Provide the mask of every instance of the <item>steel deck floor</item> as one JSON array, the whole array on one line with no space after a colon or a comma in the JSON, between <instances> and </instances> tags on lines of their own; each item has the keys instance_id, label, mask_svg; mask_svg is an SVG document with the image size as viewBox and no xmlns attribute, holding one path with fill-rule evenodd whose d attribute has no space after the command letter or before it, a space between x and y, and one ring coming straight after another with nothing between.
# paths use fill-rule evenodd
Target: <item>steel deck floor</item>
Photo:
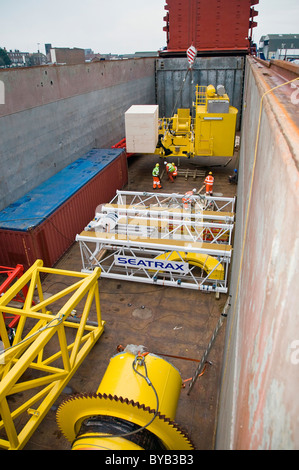
<instances>
[{"instance_id":1,"label":"steel deck floor","mask_svg":"<svg viewBox=\"0 0 299 470\"><path fill-rule=\"evenodd\" d=\"M99 284L102 318L106 323L104 332L100 339L71 380L64 391L24 448L24 450L69 450L72 446L63 436L56 423L56 410L60 403L71 394L80 393L96 392L111 357L116 354L118 345L141 344L154 354L177 356L181 358L164 357L178 369L183 380L192 378L199 363L191 359L200 360L211 338L226 300L226 295L221 294L217 301L215 294L180 288L158 286L100 278ZM218 402L221 374L226 322L224 322L208 358L212 365L208 365L204 373L196 382L188 396L189 382L182 388L175 421L182 428L186 430L197 450L214 450ZM214 192L230 198L236 194L236 186L228 184L228 175L232 174L237 158L237 153L226 167L221 167L228 159L197 158L192 160L180 159L180 168L212 170L215 178ZM159 161L159 157L135 155L128 159L129 177L128 185L124 189L132 191L152 191L152 181L151 172L155 163ZM199 189L203 183L203 179L178 177L174 184L167 182L165 175L162 180L163 188L162 192L185 192L195 187ZM75 243L54 267L77 271L81 271L81 259L78 244ZM43 283L43 291L53 294L66 286L54 282L46 277ZM160 166L164 167L161 159Z\"/></svg>"}]
</instances>

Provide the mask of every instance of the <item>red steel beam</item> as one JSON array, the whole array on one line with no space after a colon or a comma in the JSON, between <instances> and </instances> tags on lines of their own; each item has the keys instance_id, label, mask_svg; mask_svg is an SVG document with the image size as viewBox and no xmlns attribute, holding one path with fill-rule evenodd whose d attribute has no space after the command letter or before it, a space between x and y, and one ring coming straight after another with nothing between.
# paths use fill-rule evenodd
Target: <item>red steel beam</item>
<instances>
[{"instance_id":1,"label":"red steel beam","mask_svg":"<svg viewBox=\"0 0 299 470\"><path fill-rule=\"evenodd\" d=\"M126 138L124 138L117 143L110 148L122 148L126 150ZM127 158L133 155L135 154L133 153L127 153L126 151Z\"/></svg>"},{"instance_id":2,"label":"red steel beam","mask_svg":"<svg viewBox=\"0 0 299 470\"><path fill-rule=\"evenodd\" d=\"M0 286L0 296L4 294L9 288L14 280L21 277L24 272L24 266L19 264L14 268L4 266L0 266L0 275L7 274L8 277L4 281ZM4 312L3 314L4 320L9 318L10 320L12 317L12 321L8 325L9 328L14 328L18 323L20 316L14 315L11 317L6 317ZM24 286L22 290L24 296L24 300L19 295L13 300L15 301L23 303L27 295L28 291L28 287Z\"/></svg>"}]
</instances>

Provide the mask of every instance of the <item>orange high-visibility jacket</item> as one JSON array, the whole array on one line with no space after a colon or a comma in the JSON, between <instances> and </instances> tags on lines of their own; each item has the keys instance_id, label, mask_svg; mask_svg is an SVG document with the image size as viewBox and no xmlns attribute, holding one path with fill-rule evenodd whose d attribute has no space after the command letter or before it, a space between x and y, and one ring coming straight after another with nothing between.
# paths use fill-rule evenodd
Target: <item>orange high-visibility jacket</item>
<instances>
[{"instance_id":1,"label":"orange high-visibility jacket","mask_svg":"<svg viewBox=\"0 0 299 470\"><path fill-rule=\"evenodd\" d=\"M186 203L184 202L189 202L193 200L194 193L193 191L190 191L186 192L182 199L183 202Z\"/></svg>"},{"instance_id":2,"label":"orange high-visibility jacket","mask_svg":"<svg viewBox=\"0 0 299 470\"><path fill-rule=\"evenodd\" d=\"M214 178L212 175L207 175L207 177L205 179L204 183L210 186L213 186Z\"/></svg>"}]
</instances>

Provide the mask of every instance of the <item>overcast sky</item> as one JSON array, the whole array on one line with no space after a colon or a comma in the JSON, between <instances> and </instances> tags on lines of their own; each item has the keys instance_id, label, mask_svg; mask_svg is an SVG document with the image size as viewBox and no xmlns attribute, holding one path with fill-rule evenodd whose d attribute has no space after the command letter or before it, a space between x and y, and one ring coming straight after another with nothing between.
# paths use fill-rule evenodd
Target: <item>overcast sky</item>
<instances>
[{"instance_id":1,"label":"overcast sky","mask_svg":"<svg viewBox=\"0 0 299 470\"><path fill-rule=\"evenodd\" d=\"M166 34L163 30L164 23L163 18L166 13L164 9L165 0L50 0L46 1L38 0L0 0L0 46L10 50L18 49L24 52L36 52L39 46L41 52L45 52L44 45L49 42L54 47L70 47L91 48L94 52L107 53L111 52L119 54L158 50L166 45ZM260 12L257 18L258 26L254 31L254 41L258 42L262 35L273 33L299 33L299 0L260 0L259 5L255 5L255 9Z\"/></svg>"}]
</instances>

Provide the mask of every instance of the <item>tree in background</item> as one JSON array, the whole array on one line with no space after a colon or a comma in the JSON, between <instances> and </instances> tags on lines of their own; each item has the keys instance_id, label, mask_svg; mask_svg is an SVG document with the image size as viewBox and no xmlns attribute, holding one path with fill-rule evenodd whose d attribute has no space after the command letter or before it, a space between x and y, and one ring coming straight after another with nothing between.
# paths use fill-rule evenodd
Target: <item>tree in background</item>
<instances>
[{"instance_id":1,"label":"tree in background","mask_svg":"<svg viewBox=\"0 0 299 470\"><path fill-rule=\"evenodd\" d=\"M6 66L11 65L11 61L5 49L0 48L0 66Z\"/></svg>"}]
</instances>

